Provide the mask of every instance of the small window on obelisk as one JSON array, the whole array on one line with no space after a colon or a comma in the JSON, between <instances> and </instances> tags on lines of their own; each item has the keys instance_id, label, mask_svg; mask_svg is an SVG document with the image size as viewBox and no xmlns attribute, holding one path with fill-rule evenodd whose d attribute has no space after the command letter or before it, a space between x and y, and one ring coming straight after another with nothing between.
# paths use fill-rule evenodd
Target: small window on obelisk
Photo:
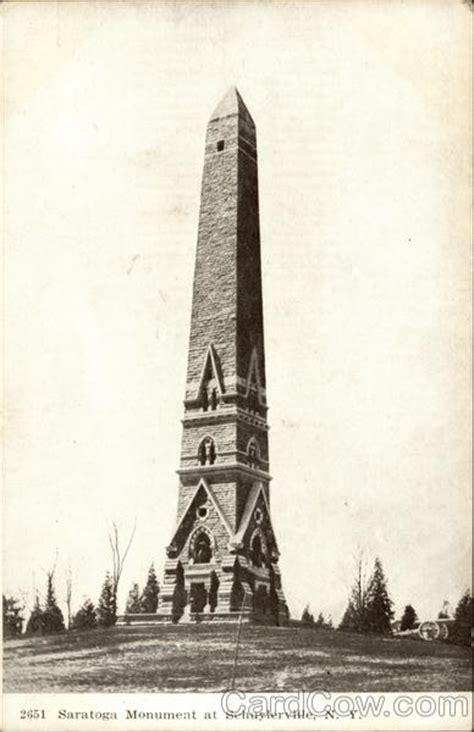
<instances>
[{"instance_id":1,"label":"small window on obelisk","mask_svg":"<svg viewBox=\"0 0 474 732\"><path fill-rule=\"evenodd\" d=\"M220 152L224 150L225 146L225 141L223 140L221 140L217 142L217 151Z\"/></svg>"}]
</instances>

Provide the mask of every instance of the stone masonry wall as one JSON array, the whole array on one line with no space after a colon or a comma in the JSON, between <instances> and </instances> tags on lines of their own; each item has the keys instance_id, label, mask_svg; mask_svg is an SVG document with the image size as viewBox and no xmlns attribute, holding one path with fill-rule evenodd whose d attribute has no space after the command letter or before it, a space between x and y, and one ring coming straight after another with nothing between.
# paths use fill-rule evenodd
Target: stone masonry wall
<instances>
[{"instance_id":1,"label":"stone masonry wall","mask_svg":"<svg viewBox=\"0 0 474 732\"><path fill-rule=\"evenodd\" d=\"M240 493L238 483L234 481L214 483L210 480L207 480L210 486L218 504L233 531L237 528L236 523L237 495L242 493L246 496L248 492L248 487L244 488ZM195 491L197 485L191 486L185 486L181 484L179 488L179 494L177 516L178 520L182 516L183 512L188 505L192 495Z\"/></svg>"},{"instance_id":2,"label":"stone masonry wall","mask_svg":"<svg viewBox=\"0 0 474 732\"><path fill-rule=\"evenodd\" d=\"M194 279L193 299L188 362L187 383L198 383L208 345L212 342L218 355L225 384L225 376L235 373L236 345L237 289L237 214L238 192L237 137L237 122L235 118L226 118L208 129L202 185L200 215ZM216 143L222 139L225 145L224 150L218 152ZM187 399L196 395L186 394Z\"/></svg>"},{"instance_id":3,"label":"stone masonry wall","mask_svg":"<svg viewBox=\"0 0 474 732\"><path fill-rule=\"evenodd\" d=\"M224 422L226 423L203 424L187 426L183 429L181 453L181 464L184 468L190 464L198 465L198 448L202 439L208 435L214 439L217 450L216 463L235 462L236 430L236 424L231 422Z\"/></svg>"}]
</instances>

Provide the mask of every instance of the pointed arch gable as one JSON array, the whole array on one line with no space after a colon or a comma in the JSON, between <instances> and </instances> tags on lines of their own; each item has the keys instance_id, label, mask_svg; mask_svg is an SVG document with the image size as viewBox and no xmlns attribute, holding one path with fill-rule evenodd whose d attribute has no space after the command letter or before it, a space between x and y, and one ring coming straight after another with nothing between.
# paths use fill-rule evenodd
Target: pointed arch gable
<instances>
[{"instance_id":1,"label":"pointed arch gable","mask_svg":"<svg viewBox=\"0 0 474 732\"><path fill-rule=\"evenodd\" d=\"M232 540L232 544L240 544L244 539L250 524L251 519L258 501L261 495L263 496L263 500L270 528L273 535L273 541L278 552L276 536L272 523L270 509L263 485L260 481L253 485L250 491L239 527Z\"/></svg>"},{"instance_id":2,"label":"pointed arch gable","mask_svg":"<svg viewBox=\"0 0 474 732\"><path fill-rule=\"evenodd\" d=\"M205 355L198 385L197 396L199 396L204 384L206 372L209 365L216 380L218 392L221 397L225 393L224 384L222 375L216 350L212 343L210 343Z\"/></svg>"},{"instance_id":3,"label":"pointed arch gable","mask_svg":"<svg viewBox=\"0 0 474 732\"><path fill-rule=\"evenodd\" d=\"M201 488L206 492L221 521L229 535L229 537L233 537L233 532L218 503L213 493L204 478L201 479L192 494L176 525L175 531L172 538L171 543L173 542L185 518L189 512L194 501Z\"/></svg>"}]
</instances>

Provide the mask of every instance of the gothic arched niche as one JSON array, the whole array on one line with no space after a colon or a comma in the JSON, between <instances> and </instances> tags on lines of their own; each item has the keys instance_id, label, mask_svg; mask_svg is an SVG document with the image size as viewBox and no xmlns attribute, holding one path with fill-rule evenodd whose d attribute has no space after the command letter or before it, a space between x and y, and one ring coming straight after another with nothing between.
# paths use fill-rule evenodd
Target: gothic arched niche
<instances>
[{"instance_id":1,"label":"gothic arched niche","mask_svg":"<svg viewBox=\"0 0 474 732\"><path fill-rule=\"evenodd\" d=\"M211 436L206 436L200 441L198 449L198 463L201 465L213 465L215 462L217 453L215 441Z\"/></svg>"},{"instance_id":2,"label":"gothic arched niche","mask_svg":"<svg viewBox=\"0 0 474 732\"><path fill-rule=\"evenodd\" d=\"M258 468L260 464L260 450L259 445L255 437L252 437L249 441L247 448L247 453L248 465L253 468Z\"/></svg>"},{"instance_id":3,"label":"gothic arched niche","mask_svg":"<svg viewBox=\"0 0 474 732\"><path fill-rule=\"evenodd\" d=\"M266 542L263 533L260 529L256 529L251 537L249 547L249 556L253 565L257 567L261 567L265 565L267 557L267 553Z\"/></svg>"},{"instance_id":4,"label":"gothic arched niche","mask_svg":"<svg viewBox=\"0 0 474 732\"><path fill-rule=\"evenodd\" d=\"M205 564L211 562L213 555L213 541L209 531L201 527L191 538L189 549L189 553L190 559L193 564Z\"/></svg>"}]
</instances>

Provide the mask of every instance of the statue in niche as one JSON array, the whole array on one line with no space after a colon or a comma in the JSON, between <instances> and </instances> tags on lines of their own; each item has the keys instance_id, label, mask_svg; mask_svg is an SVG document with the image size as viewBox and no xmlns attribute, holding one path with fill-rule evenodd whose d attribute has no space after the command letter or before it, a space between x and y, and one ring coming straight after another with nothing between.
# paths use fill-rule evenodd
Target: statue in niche
<instances>
[{"instance_id":1,"label":"statue in niche","mask_svg":"<svg viewBox=\"0 0 474 732\"><path fill-rule=\"evenodd\" d=\"M264 563L265 559L265 555L260 535L256 534L252 541L250 552L250 558L253 565L257 567L261 567Z\"/></svg>"},{"instance_id":2,"label":"statue in niche","mask_svg":"<svg viewBox=\"0 0 474 732\"><path fill-rule=\"evenodd\" d=\"M215 444L214 440L210 437L205 437L201 442L198 449L198 461L200 465L214 465L216 458L216 451Z\"/></svg>"},{"instance_id":3,"label":"statue in niche","mask_svg":"<svg viewBox=\"0 0 474 732\"><path fill-rule=\"evenodd\" d=\"M210 536L204 531L199 534L194 543L193 552L193 558L195 564L199 564L210 563L212 556L212 550Z\"/></svg>"},{"instance_id":4,"label":"statue in niche","mask_svg":"<svg viewBox=\"0 0 474 732\"><path fill-rule=\"evenodd\" d=\"M250 467L254 468L258 468L259 461L258 456L258 449L256 443L253 441L251 441L248 448L248 462Z\"/></svg>"}]
</instances>

